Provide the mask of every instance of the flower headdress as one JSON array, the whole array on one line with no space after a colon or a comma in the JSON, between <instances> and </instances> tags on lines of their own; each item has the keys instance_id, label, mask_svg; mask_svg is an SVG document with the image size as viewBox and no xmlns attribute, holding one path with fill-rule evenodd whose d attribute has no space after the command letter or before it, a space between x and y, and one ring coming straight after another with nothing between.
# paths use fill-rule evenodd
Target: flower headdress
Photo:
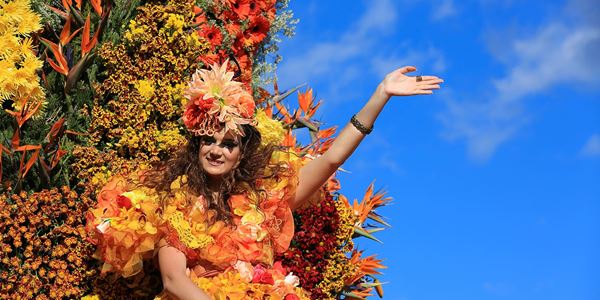
<instances>
[{"instance_id":1,"label":"flower headdress","mask_svg":"<svg viewBox=\"0 0 600 300\"><path fill-rule=\"evenodd\" d=\"M237 135L243 136L244 135L241 125L248 124L254 124L254 117L255 103L250 93L245 90L242 83L232 80L234 72L227 72L228 61L227 59L223 65L213 64L210 70L198 70L192 76L188 89L184 92L184 96L189 100L185 109L183 116L183 121L188 130L195 135L212 135L224 127L226 132L230 130Z\"/></svg>"}]
</instances>

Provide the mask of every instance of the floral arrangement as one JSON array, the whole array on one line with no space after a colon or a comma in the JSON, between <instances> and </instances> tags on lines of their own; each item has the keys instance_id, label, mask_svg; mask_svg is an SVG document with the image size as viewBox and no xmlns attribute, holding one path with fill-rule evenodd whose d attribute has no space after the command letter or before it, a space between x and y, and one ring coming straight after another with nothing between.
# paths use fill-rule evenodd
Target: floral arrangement
<instances>
[{"instance_id":1,"label":"floral arrangement","mask_svg":"<svg viewBox=\"0 0 600 300\"><path fill-rule=\"evenodd\" d=\"M29 195L24 191L10 195L0 193L0 282L0 298L5 299L21 298L35 299L75 298L85 293L92 287L89 279L99 274L96 268L97 264L92 256L94 249L92 245L86 242L85 220L81 218L94 202L89 194L80 194L66 187L59 189L45 190Z\"/></svg>"},{"instance_id":2,"label":"floral arrangement","mask_svg":"<svg viewBox=\"0 0 600 300\"><path fill-rule=\"evenodd\" d=\"M240 82L232 81L233 76L233 72L227 72L228 61L227 59L223 65L213 64L210 70L199 70L194 74L188 88L185 92L185 96L188 100L185 111L183 115L183 121L188 130L192 132L196 135L212 135L223 123L226 131L231 131L238 135L244 135L239 126L245 124L253 124L252 118L254 114L255 104L250 93L244 90Z\"/></svg>"},{"instance_id":3,"label":"floral arrangement","mask_svg":"<svg viewBox=\"0 0 600 300\"><path fill-rule=\"evenodd\" d=\"M91 222L89 209L106 199L97 193L119 175L132 174L169 155L184 143L187 130L200 134L207 133L215 123L224 123L229 130L239 131L239 125L251 123L262 133L263 145L274 144L287 151L275 151L272 160L282 166L282 178L260 183L269 191L294 192L294 180L289 177L308 161L326 151L333 141L335 128L324 128L313 118L320 104L309 90L299 93L293 110L282 102L297 90L267 92L259 83L273 81L272 72L280 58L276 53L280 35L291 36L295 22L285 0L110 1L104 0L0 0L0 103L4 110L0 114L0 265L0 297L52 299L77 298L108 299L150 298L161 291L160 276L152 264L140 263L152 256L148 251L159 231L168 228L183 230L174 219L165 227L151 225L159 206L152 191L119 194L119 200L104 207L127 212L129 221L111 220L96 224ZM381 229L368 221L388 226L375 211L390 200L382 193L374 193L371 185L361 202L350 203L340 192L340 184L333 176L307 207L298 210L294 216L296 229L289 249L268 260L275 262L271 267L242 265L213 277L198 277L193 280L215 297L291 299L362 299L376 292L382 297L381 284L375 277L383 266L375 256L364 257L354 246L353 239L363 237L376 240L373 234ZM105 231L109 226L124 234L115 238L132 239L129 247L114 249L112 260L127 256L120 264L102 265L97 261L99 251L90 243L96 236L86 234L90 227ZM253 229L266 224L250 206L240 211L249 235L260 234ZM307 129L312 141L307 145L300 144L295 137L296 131ZM127 279L112 276L108 272L116 268L130 271ZM135 239L126 233L132 228L139 231Z\"/></svg>"},{"instance_id":4,"label":"floral arrangement","mask_svg":"<svg viewBox=\"0 0 600 300\"><path fill-rule=\"evenodd\" d=\"M252 294L254 299L273 299L296 300L306 300L310 299L304 290L298 288L299 282L298 277L290 273L286 276L286 269L280 263L276 263L272 268L268 269L261 265L253 267L249 264L240 264L236 265L236 270L225 272L213 277L199 277L193 278L193 282L206 291L216 299L247 299L248 294Z\"/></svg>"}]
</instances>

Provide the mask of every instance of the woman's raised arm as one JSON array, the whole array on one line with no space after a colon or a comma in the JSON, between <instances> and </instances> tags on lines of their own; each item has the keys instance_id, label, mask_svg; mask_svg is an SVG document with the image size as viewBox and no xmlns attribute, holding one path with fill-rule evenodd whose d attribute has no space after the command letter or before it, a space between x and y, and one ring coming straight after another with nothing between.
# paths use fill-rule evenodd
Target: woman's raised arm
<instances>
[{"instance_id":1,"label":"woman's raised arm","mask_svg":"<svg viewBox=\"0 0 600 300\"><path fill-rule=\"evenodd\" d=\"M311 161L300 170L298 188L290 206L294 209L299 207L311 197L321 186L350 156L372 128L375 121L389 99L393 96L425 95L432 94L432 90L440 88L439 84L444 81L436 76L418 76L412 77L404 74L417 70L411 66L406 66L392 72L385 77L369 100L359 112L355 115L354 124L349 123L345 126L329 149L322 155Z\"/></svg>"}]
</instances>

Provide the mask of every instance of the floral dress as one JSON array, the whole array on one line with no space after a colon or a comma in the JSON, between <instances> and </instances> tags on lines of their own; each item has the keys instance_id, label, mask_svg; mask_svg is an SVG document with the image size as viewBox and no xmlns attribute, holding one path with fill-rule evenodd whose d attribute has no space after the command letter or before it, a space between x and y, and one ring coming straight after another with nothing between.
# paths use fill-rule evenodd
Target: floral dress
<instances>
[{"instance_id":1,"label":"floral dress","mask_svg":"<svg viewBox=\"0 0 600 300\"><path fill-rule=\"evenodd\" d=\"M232 217L230 222L215 220L216 212L208 208L207 199L191 194L187 188L187 178L183 175L172 182L169 192L160 192L142 185L143 173L133 176L113 178L98 194L98 205L88 213L88 230L91 234L93 242L98 246L96 254L104 263L102 272L118 272L125 278L141 272L145 260L152 259L160 247L169 245L176 248L186 255L190 279L215 299L308 299L307 293L298 287L298 278L285 270L281 263L273 261L275 254L284 252L288 248L294 232L293 216L288 203L289 196L294 194L297 178L293 176L283 176L258 182L263 193L249 192L233 195L228 199ZM169 204L163 208L160 199L166 199Z\"/></svg>"}]
</instances>

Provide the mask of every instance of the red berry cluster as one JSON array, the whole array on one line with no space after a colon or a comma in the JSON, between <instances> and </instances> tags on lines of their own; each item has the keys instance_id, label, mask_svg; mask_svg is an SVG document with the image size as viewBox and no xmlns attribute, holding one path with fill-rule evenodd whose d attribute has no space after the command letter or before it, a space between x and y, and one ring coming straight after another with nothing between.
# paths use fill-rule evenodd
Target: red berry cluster
<instances>
[{"instance_id":1,"label":"red berry cluster","mask_svg":"<svg viewBox=\"0 0 600 300\"><path fill-rule=\"evenodd\" d=\"M328 258L332 252L336 250L338 246L336 235L339 223L339 217L336 210L333 196L329 193L325 193L325 196L320 204L303 209L297 210L294 215L296 227L296 231L290 247L287 251L280 255L276 260L281 260L284 266L300 278L300 286L307 290L311 291L311 299L321 299L327 296L317 286L323 279L323 274L328 264Z\"/></svg>"}]
</instances>

